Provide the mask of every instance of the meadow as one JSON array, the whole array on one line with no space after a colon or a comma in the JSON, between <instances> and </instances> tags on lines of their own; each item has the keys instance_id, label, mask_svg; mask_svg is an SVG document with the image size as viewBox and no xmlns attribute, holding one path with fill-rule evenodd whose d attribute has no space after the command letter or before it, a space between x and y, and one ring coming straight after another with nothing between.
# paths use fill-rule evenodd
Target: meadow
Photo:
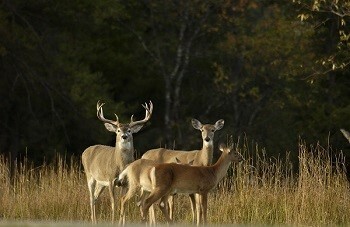
<instances>
[{"instance_id":1,"label":"meadow","mask_svg":"<svg viewBox=\"0 0 350 227\"><path fill-rule=\"evenodd\" d=\"M271 158L266 156L264 150L255 145L245 143L236 147L246 159L242 163L233 165L224 179L215 190L209 194L208 209L208 222L212 224L237 224L278 225L282 224L291 225L345 225L350 223L350 198L349 183L345 174L343 164L345 159L340 155L336 157L330 155L330 147L325 148L319 145L307 145L300 142L298 151L298 161L292 163L286 153L286 158ZM15 166L16 170L10 178L10 166L4 157L0 156L0 224L12 221L23 223L34 221L44 222L90 223L90 213L88 193L85 176L80 161L80 157L63 157L58 155L55 162L34 168L27 159ZM175 222L182 224L191 223L190 205L188 196L178 195L175 204ZM110 224L110 206L107 190L102 193L97 206L97 217L99 223ZM127 208L127 222L132 223L139 223L140 219L139 209L135 204L138 198L133 198ZM160 211L156 209L157 221L165 223ZM116 216L119 217L119 203Z\"/></svg>"}]
</instances>

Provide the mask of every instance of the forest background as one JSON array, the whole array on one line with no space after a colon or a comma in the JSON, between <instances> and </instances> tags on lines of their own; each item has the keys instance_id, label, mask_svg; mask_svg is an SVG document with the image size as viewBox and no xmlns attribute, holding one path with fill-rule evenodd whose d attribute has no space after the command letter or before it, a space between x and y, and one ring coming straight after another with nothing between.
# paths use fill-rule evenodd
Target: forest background
<instances>
[{"instance_id":1,"label":"forest background","mask_svg":"<svg viewBox=\"0 0 350 227\"><path fill-rule=\"evenodd\" d=\"M79 156L89 145L100 144L114 145L115 135L107 131L96 116L96 104L99 99L106 103L104 107L105 116L111 119L117 114L122 122L128 122L133 113L138 120L145 115L141 104L150 100L154 103L154 111L150 122L134 138L135 147L140 154L151 148L162 146L187 149L200 148L200 133L191 127L191 118L195 118L204 123L213 123L219 119L225 119L225 127L216 134L216 142L226 142L228 136L243 137L265 148L268 155L276 156L290 150L292 158L297 156L298 143L300 139L309 143L329 144L338 150L349 150L348 143L340 133L339 128L350 129L350 50L349 37L350 3L346 1L287 1L251 0L185 1L85 0L63 1L31 0L4 0L0 5L0 153L14 159L25 156L37 164L50 160L58 153Z\"/></svg>"}]
</instances>

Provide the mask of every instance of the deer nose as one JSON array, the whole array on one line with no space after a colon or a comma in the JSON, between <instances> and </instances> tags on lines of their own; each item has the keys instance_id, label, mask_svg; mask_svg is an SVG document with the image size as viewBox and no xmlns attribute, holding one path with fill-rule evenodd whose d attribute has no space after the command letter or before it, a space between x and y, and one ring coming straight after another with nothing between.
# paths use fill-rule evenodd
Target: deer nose
<instances>
[{"instance_id":1,"label":"deer nose","mask_svg":"<svg viewBox=\"0 0 350 227\"><path fill-rule=\"evenodd\" d=\"M127 135L122 135L122 137L124 140L127 139Z\"/></svg>"},{"instance_id":2,"label":"deer nose","mask_svg":"<svg viewBox=\"0 0 350 227\"><path fill-rule=\"evenodd\" d=\"M206 142L209 142L210 140L209 136L208 138L207 136L205 139Z\"/></svg>"}]
</instances>

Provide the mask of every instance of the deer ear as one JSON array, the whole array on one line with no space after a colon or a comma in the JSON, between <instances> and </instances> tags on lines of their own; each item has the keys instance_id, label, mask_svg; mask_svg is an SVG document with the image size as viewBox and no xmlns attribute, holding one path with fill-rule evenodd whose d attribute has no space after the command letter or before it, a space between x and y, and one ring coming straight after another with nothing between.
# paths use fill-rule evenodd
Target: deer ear
<instances>
[{"instance_id":1,"label":"deer ear","mask_svg":"<svg viewBox=\"0 0 350 227\"><path fill-rule=\"evenodd\" d=\"M224 152L224 151L226 147L222 142L219 146L220 151Z\"/></svg>"},{"instance_id":2,"label":"deer ear","mask_svg":"<svg viewBox=\"0 0 350 227\"><path fill-rule=\"evenodd\" d=\"M192 121L191 119L192 125L195 129L200 130L201 130L202 126L202 123L196 119L192 119Z\"/></svg>"},{"instance_id":3,"label":"deer ear","mask_svg":"<svg viewBox=\"0 0 350 227\"><path fill-rule=\"evenodd\" d=\"M222 128L224 125L224 121L225 120L221 119L217 121L214 126L216 130L218 130L222 129Z\"/></svg>"},{"instance_id":4,"label":"deer ear","mask_svg":"<svg viewBox=\"0 0 350 227\"><path fill-rule=\"evenodd\" d=\"M117 130L117 128L113 125L109 123L104 123L106 129L111 132L116 132Z\"/></svg>"},{"instance_id":5,"label":"deer ear","mask_svg":"<svg viewBox=\"0 0 350 227\"><path fill-rule=\"evenodd\" d=\"M141 125L135 125L131 127L131 129L132 133L136 133L143 127L142 123Z\"/></svg>"}]
</instances>

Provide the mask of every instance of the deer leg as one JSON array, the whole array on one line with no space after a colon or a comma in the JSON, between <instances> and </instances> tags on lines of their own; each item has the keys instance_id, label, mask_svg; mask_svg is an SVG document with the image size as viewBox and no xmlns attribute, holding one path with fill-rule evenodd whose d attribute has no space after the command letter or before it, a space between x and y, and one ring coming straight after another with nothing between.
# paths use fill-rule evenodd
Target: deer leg
<instances>
[{"instance_id":1,"label":"deer leg","mask_svg":"<svg viewBox=\"0 0 350 227\"><path fill-rule=\"evenodd\" d=\"M105 186L101 185L97 183L95 189L94 193L94 197L95 201L98 199L103 190L104 190Z\"/></svg>"},{"instance_id":2,"label":"deer leg","mask_svg":"<svg viewBox=\"0 0 350 227\"><path fill-rule=\"evenodd\" d=\"M167 209L167 202L169 201L169 197L167 196L165 196L161 198L159 205L160 208L168 223L172 223L172 220L169 215L168 210L170 209Z\"/></svg>"},{"instance_id":3,"label":"deer leg","mask_svg":"<svg viewBox=\"0 0 350 227\"><path fill-rule=\"evenodd\" d=\"M142 215L142 206L140 206L144 203L144 199L145 200L147 195L149 195L149 192L145 191L141 188L141 191L140 200L141 201L137 202L137 206L141 207L140 208L140 212ZM149 211L149 223L151 226L156 224L155 218L155 214L154 207L155 206L151 205Z\"/></svg>"},{"instance_id":4,"label":"deer leg","mask_svg":"<svg viewBox=\"0 0 350 227\"><path fill-rule=\"evenodd\" d=\"M121 225L125 225L125 203L135 194L136 188L129 184L129 187L126 193L125 192L126 188L122 187L122 193L121 191L122 196L121 200L120 215L119 224Z\"/></svg>"},{"instance_id":5,"label":"deer leg","mask_svg":"<svg viewBox=\"0 0 350 227\"><path fill-rule=\"evenodd\" d=\"M168 197L168 202L167 200L168 205L169 215L170 219L173 220L174 204L175 199L175 195L172 195Z\"/></svg>"},{"instance_id":6,"label":"deer leg","mask_svg":"<svg viewBox=\"0 0 350 227\"><path fill-rule=\"evenodd\" d=\"M207 224L207 193L205 193L201 195L201 208L202 212L203 222L204 225Z\"/></svg>"},{"instance_id":7,"label":"deer leg","mask_svg":"<svg viewBox=\"0 0 350 227\"><path fill-rule=\"evenodd\" d=\"M89 194L90 200L91 216L92 223L96 224L95 206L95 202L94 193L96 185L96 181L92 178L90 178L87 183L88 183Z\"/></svg>"},{"instance_id":8,"label":"deer leg","mask_svg":"<svg viewBox=\"0 0 350 227\"><path fill-rule=\"evenodd\" d=\"M114 223L115 207L115 194L113 181L110 181L108 187L109 187L109 191L111 203L112 216L111 219L112 219L112 223Z\"/></svg>"},{"instance_id":9,"label":"deer leg","mask_svg":"<svg viewBox=\"0 0 350 227\"><path fill-rule=\"evenodd\" d=\"M155 216L154 205L151 205L149 211L149 222L151 226L154 225L154 226L156 225Z\"/></svg>"},{"instance_id":10,"label":"deer leg","mask_svg":"<svg viewBox=\"0 0 350 227\"><path fill-rule=\"evenodd\" d=\"M141 216L142 216L142 208L147 195L149 195L149 193L147 191L143 190L142 186L140 192L140 197L138 202L135 204L139 207ZM149 223L151 226L153 222L155 223L154 211L153 204L150 208L149 213ZM152 213L153 211L153 215Z\"/></svg>"},{"instance_id":11,"label":"deer leg","mask_svg":"<svg viewBox=\"0 0 350 227\"><path fill-rule=\"evenodd\" d=\"M143 223L144 222L145 222L147 214L151 205L152 205L161 198L167 194L168 189L165 187L162 188L158 187L154 189L150 194L144 201L142 205L141 214Z\"/></svg>"},{"instance_id":12,"label":"deer leg","mask_svg":"<svg viewBox=\"0 0 350 227\"><path fill-rule=\"evenodd\" d=\"M199 226L201 221L201 208L202 198L199 194L195 194L196 207L197 215L197 226Z\"/></svg>"},{"instance_id":13,"label":"deer leg","mask_svg":"<svg viewBox=\"0 0 350 227\"><path fill-rule=\"evenodd\" d=\"M196 221L196 205L195 194L191 194L189 195L190 199L191 206L192 216L192 223L194 224Z\"/></svg>"},{"instance_id":14,"label":"deer leg","mask_svg":"<svg viewBox=\"0 0 350 227\"><path fill-rule=\"evenodd\" d=\"M120 202L121 200L120 212L119 225L123 225L124 227L125 223L125 215L124 208L125 204L128 199L126 198L127 196L127 192L129 191L125 192L127 188L122 187L121 190L121 198Z\"/></svg>"}]
</instances>

